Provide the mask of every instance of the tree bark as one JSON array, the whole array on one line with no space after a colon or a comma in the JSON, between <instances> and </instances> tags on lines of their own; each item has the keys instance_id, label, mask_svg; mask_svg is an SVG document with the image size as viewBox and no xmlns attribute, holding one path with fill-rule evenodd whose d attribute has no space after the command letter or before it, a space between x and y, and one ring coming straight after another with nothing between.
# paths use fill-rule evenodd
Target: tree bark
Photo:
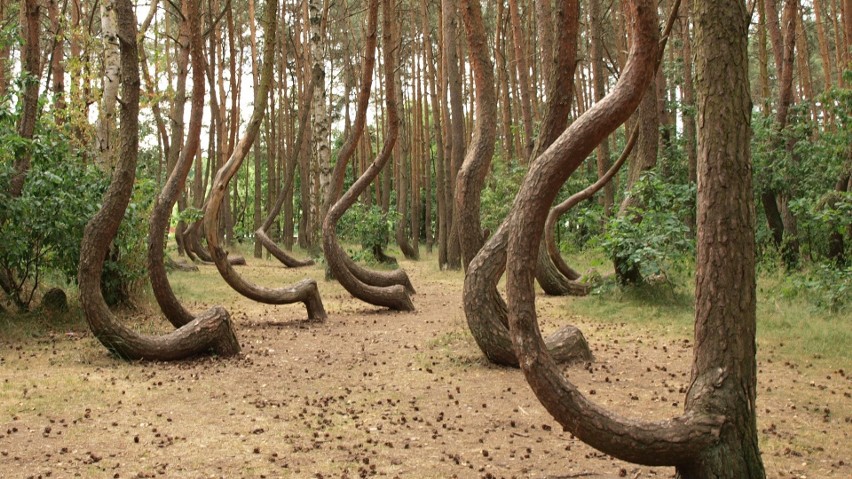
<instances>
[{"instance_id":1,"label":"tree bark","mask_svg":"<svg viewBox=\"0 0 852 479\"><path fill-rule=\"evenodd\" d=\"M443 45L444 49L443 62L449 89L449 110L452 116L447 116L450 135L450 153L446 159L446 207L448 232L447 237L447 251L446 266L450 269L461 269L461 255L459 239L459 225L455 203L455 188L457 174L464 160L466 144L464 124L464 115L462 91L462 80L459 72L458 39L458 10L456 0L442 0L443 30Z\"/></svg>"},{"instance_id":2,"label":"tree bark","mask_svg":"<svg viewBox=\"0 0 852 479\"><path fill-rule=\"evenodd\" d=\"M153 292L163 314L177 329L191 322L196 318L178 300L170 286L164 261L164 252L166 232L174 205L184 188L187 176L200 146L200 140L205 94L205 66L201 33L200 9L197 0L187 0L182 5L182 24L180 29L187 37L182 36L192 60L193 78L190 119L185 145L179 145L183 138L182 127L183 107L172 109L181 111L180 128L173 128L174 150L180 149L179 156L173 165L162 191L155 201L149 224L147 266ZM183 74L185 84L186 70ZM172 122L179 121L173 117Z\"/></svg>"},{"instance_id":3,"label":"tree bark","mask_svg":"<svg viewBox=\"0 0 852 479\"><path fill-rule=\"evenodd\" d=\"M476 120L472 138L457 176L455 191L455 205L457 222L464 227L459 228L459 236L462 264L465 269L484 243L485 238L481 226L480 217L481 191L490 166L495 147L497 106L494 85L494 72L489 53L479 0L461 0L460 7L465 26L467 43L476 88L475 93L475 112Z\"/></svg>"},{"instance_id":4,"label":"tree bark","mask_svg":"<svg viewBox=\"0 0 852 479\"><path fill-rule=\"evenodd\" d=\"M22 0L21 5L21 20L22 32L24 39L22 51L22 71L29 79L24 88L22 102L22 111L18 126L18 133L21 138L28 139L33 139L39 108L38 107L40 80L40 29L39 25L40 13L40 2L36 0ZM22 193L25 179L30 167L32 153L30 149L25 147L16 152L14 166L14 175L10 181L9 192L10 197L18 197Z\"/></svg>"},{"instance_id":5,"label":"tree bark","mask_svg":"<svg viewBox=\"0 0 852 479\"><path fill-rule=\"evenodd\" d=\"M312 110L313 114L314 169L319 187L315 200L316 204L321 208L317 213L317 218L323 218L326 212L325 207L328 202L329 186L331 179L330 148L328 143L330 122L327 109L325 77L325 30L322 26L327 9L322 0L310 0L308 3L310 27L310 46L311 50L313 94ZM320 232L319 223L316 223L312 232L314 244L319 243L318 236Z\"/></svg>"},{"instance_id":6,"label":"tree bark","mask_svg":"<svg viewBox=\"0 0 852 479\"><path fill-rule=\"evenodd\" d=\"M223 202L227 193L229 182L235 175L256 138L263 120L266 100L272 80L275 46L277 2L271 1L266 4L263 17L265 42L263 56L263 68L259 85L256 91L253 111L244 135L236 145L230 158L217 173L211 189L211 193L204 215L204 223L209 252L222 277L234 290L250 299L268 304L289 304L297 302L304 303L310 320L323 321L327 316L322 303L316 281L312 279L306 279L291 286L273 289L255 285L242 278L232 267L226 251L219 245L219 234L216 227Z\"/></svg>"},{"instance_id":7,"label":"tree bark","mask_svg":"<svg viewBox=\"0 0 852 479\"><path fill-rule=\"evenodd\" d=\"M396 60L391 23L393 21L392 0L383 0L383 41L384 74L386 91L385 96L388 129L382 151L367 169L329 209L323 221L323 246L327 262L335 278L355 297L370 304L403 311L412 311L414 307L404 286L398 284L379 286L365 282L363 276L359 278L359 273L362 273L338 244L335 226L346 210L356 202L359 196L378 175L390 158L398 135L398 114L394 79ZM371 15L376 15L377 0L371 0L370 7ZM333 184L342 184L342 179L333 178ZM345 164L341 169L341 178L345 170Z\"/></svg>"},{"instance_id":8,"label":"tree bark","mask_svg":"<svg viewBox=\"0 0 852 479\"><path fill-rule=\"evenodd\" d=\"M699 130L698 231L696 266L695 343L691 383L686 400L686 412L724 415L726 419L718 444L704 450L693 460L678 466L678 476L684 478L728 477L733 478L761 478L765 476L758 445L756 422L756 347L755 222L750 154L750 124L751 102L749 95L747 38L748 16L742 1L730 0L716 3L695 2L696 83L698 96Z\"/></svg>"},{"instance_id":9,"label":"tree bark","mask_svg":"<svg viewBox=\"0 0 852 479\"><path fill-rule=\"evenodd\" d=\"M589 6L591 47L590 53L591 57L594 97L595 102L602 100L606 93L606 75L603 65L604 46L603 41L603 17L599 2L590 2ZM598 177L602 178L610 166L610 155L609 140L605 139L596 150L596 161ZM604 207L604 212L606 216L612 215L615 189L611 183L607 183L601 200Z\"/></svg>"},{"instance_id":10,"label":"tree bark","mask_svg":"<svg viewBox=\"0 0 852 479\"><path fill-rule=\"evenodd\" d=\"M239 346L228 314L222 307L215 307L174 332L158 337L141 335L120 324L112 315L103 299L100 282L104 259L117 232L132 193L138 150L139 82L136 30L136 18L131 0L116 0L116 11L121 64L122 99L120 113L119 148L121 154L100 210L86 226L82 242L78 276L81 304L86 319L96 338L113 353L126 359L176 360L211 351L222 356L230 356L239 353Z\"/></svg>"},{"instance_id":11,"label":"tree bark","mask_svg":"<svg viewBox=\"0 0 852 479\"><path fill-rule=\"evenodd\" d=\"M521 103L521 108L524 132L524 154L523 161L528 162L532 160L532 151L534 147L534 135L533 128L531 91L529 67L527 62L526 49L524 43L523 29L517 0L509 0L509 10L515 57L516 68L519 86Z\"/></svg>"},{"instance_id":12,"label":"tree bark","mask_svg":"<svg viewBox=\"0 0 852 479\"><path fill-rule=\"evenodd\" d=\"M98 157L103 162L101 166L107 169L111 168L115 161L110 135L115 127L115 113L119 84L119 75L120 59L115 12L115 0L104 0L101 6L101 17L103 38L104 60L103 90L98 125Z\"/></svg>"}]
</instances>

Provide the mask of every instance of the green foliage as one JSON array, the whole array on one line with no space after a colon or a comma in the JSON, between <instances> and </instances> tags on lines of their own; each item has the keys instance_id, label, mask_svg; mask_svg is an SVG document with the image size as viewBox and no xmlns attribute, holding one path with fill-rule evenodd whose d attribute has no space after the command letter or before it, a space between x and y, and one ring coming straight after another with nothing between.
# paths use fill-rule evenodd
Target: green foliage
<instances>
[{"instance_id":1,"label":"green foliage","mask_svg":"<svg viewBox=\"0 0 852 479\"><path fill-rule=\"evenodd\" d=\"M0 245L0 270L5 282L4 294L21 310L28 310L46 275L66 283L75 283L83 229L90 218L98 211L100 202L109 182L101 170L85 162L84 153L73 147L66 126L58 125L47 112L41 115L32 141L19 137L16 126L20 114L6 102L0 104L0 143L12 147L0 149ZM138 185L114 246L115 251L105 265L104 282L106 296L110 300L113 291L132 291L134 283L144 276L145 244L148 214L153 193L153 183L142 181ZM32 154L31 163L21 195L15 198L9 196L9 184L14 172L14 160L28 148Z\"/></svg>"},{"instance_id":2,"label":"green foliage","mask_svg":"<svg viewBox=\"0 0 852 479\"><path fill-rule=\"evenodd\" d=\"M816 124L810 114L811 104L803 102L791 107L787 126L781 131L773 118L756 114L752 121L754 134L752 144L756 193L770 188L789 198L788 205L797 222L802 255L820 262L827 257L829 250L828 240L831 233L842 230L850 217L850 194L835 191L835 183L852 167L849 163L849 149L852 142L852 89L833 88L820 95L817 101L828 116ZM761 256L773 255L774 246L761 208L757 208L760 215L758 222L757 243Z\"/></svg>"},{"instance_id":3,"label":"green foliage","mask_svg":"<svg viewBox=\"0 0 852 479\"><path fill-rule=\"evenodd\" d=\"M621 261L625 268L639 268L643 277L654 275L666 275L667 270L681 265L683 260L690 256L694 251L694 242L690 237L688 228L684 216L692 210L695 196L694 186L664 183L655 173L651 172L644 175L633 187L630 194L637 197L637 203L642 207L631 207L624 215L612 218L602 239L601 245L608 255Z\"/></svg>"},{"instance_id":4,"label":"green foliage","mask_svg":"<svg viewBox=\"0 0 852 479\"><path fill-rule=\"evenodd\" d=\"M367 206L362 203L357 203L349 209L339 222L337 227L338 233L343 241L360 243L362 247L362 252L349 251L354 260L365 261L372 257L372 249L377 246L381 249L386 248L400 216L395 209L391 209L387 213L383 213L380 207L374 204Z\"/></svg>"},{"instance_id":5,"label":"green foliage","mask_svg":"<svg viewBox=\"0 0 852 479\"><path fill-rule=\"evenodd\" d=\"M143 178L136 181L131 199L110 252L109 259L105 262L102 277L102 292L108 305L130 304L145 282L147 275L147 246L148 223L156 194L156 182Z\"/></svg>"},{"instance_id":6,"label":"green foliage","mask_svg":"<svg viewBox=\"0 0 852 479\"><path fill-rule=\"evenodd\" d=\"M789 276L781 290L782 295L788 299L801 297L819 310L835 314L846 312L852 303L852 267L839 268L832 264L820 263L814 265L806 271L797 272Z\"/></svg>"},{"instance_id":7,"label":"green foliage","mask_svg":"<svg viewBox=\"0 0 852 479\"><path fill-rule=\"evenodd\" d=\"M509 164L495 159L492 163L492 168L486 180L486 184L481 193L481 207L480 205L482 227L494 232L508 214L526 171L525 167L515 163Z\"/></svg>"}]
</instances>

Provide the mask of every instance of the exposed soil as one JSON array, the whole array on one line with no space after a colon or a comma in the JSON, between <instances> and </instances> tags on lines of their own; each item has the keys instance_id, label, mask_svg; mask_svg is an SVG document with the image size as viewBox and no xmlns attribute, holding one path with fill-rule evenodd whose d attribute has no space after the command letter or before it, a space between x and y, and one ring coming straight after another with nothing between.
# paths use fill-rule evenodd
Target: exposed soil
<instances>
[{"instance_id":1,"label":"exposed soil","mask_svg":"<svg viewBox=\"0 0 852 479\"><path fill-rule=\"evenodd\" d=\"M254 303L227 289L213 266L201 266L201 272L176 272L172 276L178 295L209 298L208 305L223 304L234 316L244 354L234 359L207 357L180 363L128 363L113 357L85 330L59 330L50 335L23 341L0 341L0 477L109 477L476 478L673 477L673 469L640 467L612 459L571 437L542 409L519 371L487 365L468 334L461 306L461 272L439 272L432 258L415 263L402 261L418 291L414 313L393 313L357 302L334 282L319 282L330 319L324 323L307 323L302 305L270 306ZM777 354L773 345L761 344L758 409L761 446L769 478L852 478L852 382L845 371L822 361L793 362ZM682 411L691 358L691 338L679 338L635 324L615 324L570 315L570 299L542 297L539 301L545 331L570 322L583 330L596 355L596 362L565 370L584 393L629 417L647 419L670 417ZM249 265L237 269L248 277L270 287L307 277L322 278L321 267L288 270L273 263L249 258ZM165 329L165 322L152 312L132 317L140 329ZM197 311L205 305L189 303Z\"/></svg>"}]
</instances>

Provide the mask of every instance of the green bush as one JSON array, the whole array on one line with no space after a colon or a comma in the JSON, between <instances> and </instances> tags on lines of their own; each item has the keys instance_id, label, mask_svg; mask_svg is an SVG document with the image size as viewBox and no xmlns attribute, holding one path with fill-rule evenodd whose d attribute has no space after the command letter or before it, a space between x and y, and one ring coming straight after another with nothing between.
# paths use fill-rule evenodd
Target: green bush
<instances>
[{"instance_id":1,"label":"green bush","mask_svg":"<svg viewBox=\"0 0 852 479\"><path fill-rule=\"evenodd\" d=\"M0 104L0 143L10 147L0 149L0 245L0 274L4 278L4 295L22 311L29 309L45 276L55 277L68 284L76 281L79 253L83 230L87 222L99 209L101 199L109 183L103 171L85 161L84 153L73 148L66 126L56 125L49 113L42 114L32 141L19 137L16 127L19 114L7 101ZM148 214L153 193L153 186L140 181L122 225L111 256L105 265L104 282L106 297L114 303L130 296L112 293L119 291L130 293L140 278L144 277L145 241ZM20 196L13 198L9 196L9 183L12 177L14 160L28 148L31 153L31 164Z\"/></svg>"},{"instance_id":2,"label":"green bush","mask_svg":"<svg viewBox=\"0 0 852 479\"><path fill-rule=\"evenodd\" d=\"M604 250L610 257L615 258L628 269L638 268L644 278L653 275L665 275L668 269L681 265L694 251L694 241L690 236L686 220L694 209L695 185L672 184L664 182L655 173L651 172L644 175L633 187L630 194L638 196L638 203L641 207L630 208L624 215L612 218L609 222L601 243Z\"/></svg>"},{"instance_id":3,"label":"green bush","mask_svg":"<svg viewBox=\"0 0 852 479\"><path fill-rule=\"evenodd\" d=\"M354 205L346 212L337 225L338 234L343 241L357 243L362 246L362 251L348 251L353 259L367 262L371 261L373 249L377 247L382 250L387 247L399 216L395 209L391 209L387 213L383 213L380 207L374 204L368 206L359 202Z\"/></svg>"}]
</instances>

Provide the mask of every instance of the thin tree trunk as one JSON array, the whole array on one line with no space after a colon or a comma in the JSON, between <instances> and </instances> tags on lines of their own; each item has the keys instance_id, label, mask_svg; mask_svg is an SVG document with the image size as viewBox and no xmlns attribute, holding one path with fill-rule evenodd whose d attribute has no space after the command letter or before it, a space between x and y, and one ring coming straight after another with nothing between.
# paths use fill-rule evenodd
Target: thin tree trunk
<instances>
[{"instance_id":1,"label":"thin tree trunk","mask_svg":"<svg viewBox=\"0 0 852 479\"><path fill-rule=\"evenodd\" d=\"M232 267L227 257L227 253L219 244L219 235L216 227L221 209L227 193L229 181L235 176L257 136L264 116L265 102L272 82L275 48L277 2L271 1L266 4L263 17L265 42L263 56L263 68L255 97L253 111L245 132L235 147L229 159L217 173L211 189L211 193L204 215L204 224L209 251L222 277L234 290L250 299L268 304L289 304L301 301L305 306L310 320L323 321L327 316L320 297L316 281L312 279L306 279L290 286L272 289L255 285L242 278Z\"/></svg>"},{"instance_id":2,"label":"thin tree trunk","mask_svg":"<svg viewBox=\"0 0 852 479\"><path fill-rule=\"evenodd\" d=\"M449 122L449 128L451 135L451 147L446 175L447 186L446 191L446 206L448 218L447 253L447 261L446 266L450 269L461 269L461 254L459 240L459 232L458 213L454 199L455 193L456 176L463 161L466 143L465 139L462 88L462 81L459 71L458 42L458 16L456 0L443 0L442 4L444 57L443 61L449 90L449 108L452 116Z\"/></svg>"},{"instance_id":3,"label":"thin tree trunk","mask_svg":"<svg viewBox=\"0 0 852 479\"><path fill-rule=\"evenodd\" d=\"M457 177L455 191L455 206L458 225L465 225L459 229L459 236L462 264L465 269L484 243L485 238L481 228L480 215L481 191L491 163L496 141L497 105L494 84L494 72L489 53L479 0L461 0L460 7L465 27L468 50L476 86L475 105L476 124L471 141Z\"/></svg>"},{"instance_id":4,"label":"thin tree trunk","mask_svg":"<svg viewBox=\"0 0 852 479\"><path fill-rule=\"evenodd\" d=\"M604 98L606 91L605 84L606 76L603 64L603 17L599 2L593 1L589 3L589 9L591 37L591 60L595 103ZM603 177L610 166L610 153L609 142L607 138L596 148L596 157L597 173L599 178ZM607 183L604 188L604 193L601 198L605 215L611 215L614 204L614 189L612 183Z\"/></svg>"},{"instance_id":5,"label":"thin tree trunk","mask_svg":"<svg viewBox=\"0 0 852 479\"><path fill-rule=\"evenodd\" d=\"M323 221L323 248L330 268L337 280L354 296L368 303L397 310L410 311L415 309L404 286L397 284L386 286L378 286L368 283L353 270L351 261L337 242L336 229L337 222L347 209L352 206L363 191L378 175L390 158L398 135L398 114L394 79L396 63L392 23L393 21L392 0L383 0L382 44L383 48L387 111L388 132L381 152L369 167L341 197L329 209ZM376 15L379 0L370 0L369 12L371 17ZM342 184L342 178L338 179L345 171L345 165L339 169L339 175L334 175L333 184Z\"/></svg>"},{"instance_id":6,"label":"thin tree trunk","mask_svg":"<svg viewBox=\"0 0 852 479\"><path fill-rule=\"evenodd\" d=\"M524 162L530 162L534 144L533 121L530 79L529 80L530 70L527 61L526 50L520 16L519 8L516 0L509 0L509 14L511 22L513 42L517 75L519 85L524 133L524 154L522 158Z\"/></svg>"}]
</instances>

